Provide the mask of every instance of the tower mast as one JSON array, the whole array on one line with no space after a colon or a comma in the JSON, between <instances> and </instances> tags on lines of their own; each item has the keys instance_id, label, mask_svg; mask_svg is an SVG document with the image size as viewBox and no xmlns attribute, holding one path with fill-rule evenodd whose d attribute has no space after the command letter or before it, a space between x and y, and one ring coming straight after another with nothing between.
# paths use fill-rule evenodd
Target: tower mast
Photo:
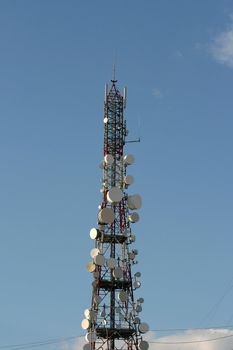
<instances>
[{"instance_id":1,"label":"tower mast","mask_svg":"<svg viewBox=\"0 0 233 350\"><path fill-rule=\"evenodd\" d=\"M131 225L139 221L139 214L135 211L141 208L141 197L137 194L131 195L127 194L129 186L134 182L133 176L127 174L128 167L134 163L134 156L124 154L124 147L128 133L124 116L124 110L126 106L126 87L122 96L116 85L115 75L109 91L106 84L105 89L104 112L104 143L103 152L104 159L100 166L103 170L102 185L102 202L99 207L98 218L98 227L91 229L90 236L95 242L95 247L91 251L92 260L87 265L87 271L93 274L91 307L84 311L85 318L82 322L82 328L87 331L85 338L87 342L83 350L115 350L119 349L126 350L148 350L149 344L141 338L149 329L148 325L140 320L139 314L142 310L143 298L134 299L134 293L141 285L140 279L141 273L137 272L133 274L132 269L136 262L138 251L133 246L136 238L131 229Z\"/></svg>"}]
</instances>

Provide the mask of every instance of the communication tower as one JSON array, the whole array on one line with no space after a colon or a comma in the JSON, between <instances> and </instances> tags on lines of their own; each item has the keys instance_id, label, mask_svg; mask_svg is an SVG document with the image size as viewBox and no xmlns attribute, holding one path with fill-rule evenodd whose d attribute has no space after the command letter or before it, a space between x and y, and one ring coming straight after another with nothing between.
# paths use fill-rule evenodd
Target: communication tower
<instances>
[{"instance_id":1,"label":"communication tower","mask_svg":"<svg viewBox=\"0 0 233 350\"><path fill-rule=\"evenodd\" d=\"M86 332L84 350L119 350L148 350L149 343L141 338L149 329L147 323L141 321L140 315L144 298L135 298L135 291L140 288L141 284L140 280L141 272L133 272L134 267L137 263L138 250L134 248L135 236L131 228L139 219L139 215L135 210L141 209L141 197L137 194L128 195L128 188L134 183L134 177L126 173L128 169L134 162L134 156L130 154L125 154L124 149L128 132L124 115L124 110L126 106L127 91L125 87L123 97L116 85L115 77L111 82L111 87L105 86L104 113L104 133L103 162L99 165L103 171L103 175L101 183L102 202L98 212L98 226L90 230L90 237L95 241L95 246L90 253L92 259L85 268L93 275L91 307L84 311L84 318L81 325Z\"/></svg>"}]
</instances>

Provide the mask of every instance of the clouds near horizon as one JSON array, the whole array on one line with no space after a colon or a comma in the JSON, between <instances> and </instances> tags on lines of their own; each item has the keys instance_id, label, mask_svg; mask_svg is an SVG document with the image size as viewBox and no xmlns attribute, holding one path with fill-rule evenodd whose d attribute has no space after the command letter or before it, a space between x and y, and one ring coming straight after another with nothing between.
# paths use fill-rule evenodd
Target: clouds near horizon
<instances>
[{"instance_id":1,"label":"clouds near horizon","mask_svg":"<svg viewBox=\"0 0 233 350\"><path fill-rule=\"evenodd\" d=\"M229 350L233 349L233 330L225 328L226 329L192 329L172 334L161 336L152 331L147 334L142 338L149 342L149 350L183 350L181 349L190 350L210 350L219 350L220 347L223 350ZM68 350L82 350L85 343L86 345L84 338L78 338L75 344L65 349Z\"/></svg>"}]
</instances>

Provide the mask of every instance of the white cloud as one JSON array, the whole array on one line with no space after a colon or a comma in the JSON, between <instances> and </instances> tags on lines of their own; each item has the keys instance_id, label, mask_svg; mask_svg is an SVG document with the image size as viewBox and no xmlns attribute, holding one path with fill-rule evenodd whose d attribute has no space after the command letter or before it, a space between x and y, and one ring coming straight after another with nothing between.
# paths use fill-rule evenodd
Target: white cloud
<instances>
[{"instance_id":1,"label":"white cloud","mask_svg":"<svg viewBox=\"0 0 233 350\"><path fill-rule=\"evenodd\" d=\"M157 88L154 88L152 92L152 94L155 98L159 99L163 97L163 95L161 91Z\"/></svg>"},{"instance_id":2,"label":"white cloud","mask_svg":"<svg viewBox=\"0 0 233 350\"><path fill-rule=\"evenodd\" d=\"M233 349L233 330L229 329L192 329L184 331L171 335L159 336L154 332L149 332L146 336L142 337L150 343L149 350L214 350L229 350ZM66 346L66 350L82 350L84 345L86 343L83 337L77 339L76 343L67 347ZM216 338L220 338L217 341Z\"/></svg>"},{"instance_id":3,"label":"white cloud","mask_svg":"<svg viewBox=\"0 0 233 350\"><path fill-rule=\"evenodd\" d=\"M228 27L228 29L219 34L214 40L214 41L210 48L212 54L216 61L222 64L224 64L232 68L233 68L233 18L231 15L231 22Z\"/></svg>"},{"instance_id":4,"label":"white cloud","mask_svg":"<svg viewBox=\"0 0 233 350\"><path fill-rule=\"evenodd\" d=\"M159 337L156 337L156 335L150 334L148 341L152 343L150 343L150 350L196 350L219 350L221 347L221 350L232 350L233 331L228 329L201 329L199 330L189 330L182 332L178 334ZM211 339L222 338L222 339L212 341ZM211 340L207 342L206 340ZM177 344L170 344L175 343Z\"/></svg>"}]
</instances>

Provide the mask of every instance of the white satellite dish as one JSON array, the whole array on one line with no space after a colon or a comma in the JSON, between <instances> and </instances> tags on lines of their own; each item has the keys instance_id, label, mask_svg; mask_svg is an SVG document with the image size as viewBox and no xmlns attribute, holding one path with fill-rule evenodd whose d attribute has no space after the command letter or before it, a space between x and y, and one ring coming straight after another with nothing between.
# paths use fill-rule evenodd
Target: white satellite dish
<instances>
[{"instance_id":1,"label":"white satellite dish","mask_svg":"<svg viewBox=\"0 0 233 350\"><path fill-rule=\"evenodd\" d=\"M92 343L96 341L97 337L95 332L90 332L85 335L85 340L90 343Z\"/></svg>"},{"instance_id":2,"label":"white satellite dish","mask_svg":"<svg viewBox=\"0 0 233 350\"><path fill-rule=\"evenodd\" d=\"M140 195L138 194L133 194L135 195L128 196L127 202L128 204L129 209L134 210L140 209L142 205L142 200Z\"/></svg>"},{"instance_id":3,"label":"white satellite dish","mask_svg":"<svg viewBox=\"0 0 233 350\"><path fill-rule=\"evenodd\" d=\"M83 319L81 323L81 325L82 329L87 330L89 327L90 329L90 323L88 319Z\"/></svg>"},{"instance_id":4,"label":"white satellite dish","mask_svg":"<svg viewBox=\"0 0 233 350\"><path fill-rule=\"evenodd\" d=\"M123 272L121 268L120 267L116 267L113 271L113 276L117 279L121 279L123 276Z\"/></svg>"},{"instance_id":5,"label":"white satellite dish","mask_svg":"<svg viewBox=\"0 0 233 350\"><path fill-rule=\"evenodd\" d=\"M101 210L100 211L98 215L99 222L102 224L111 224L113 223L115 219L115 215L113 209L109 208L104 208Z\"/></svg>"},{"instance_id":6,"label":"white satellite dish","mask_svg":"<svg viewBox=\"0 0 233 350\"><path fill-rule=\"evenodd\" d=\"M86 319L89 319L90 315L90 310L89 309L85 309L84 311L84 315Z\"/></svg>"},{"instance_id":7,"label":"white satellite dish","mask_svg":"<svg viewBox=\"0 0 233 350\"><path fill-rule=\"evenodd\" d=\"M129 217L129 221L132 223L135 223L139 221L140 218L138 213L136 212L132 212L131 214L130 212L128 219Z\"/></svg>"},{"instance_id":8,"label":"white satellite dish","mask_svg":"<svg viewBox=\"0 0 233 350\"><path fill-rule=\"evenodd\" d=\"M114 162L114 158L111 154L107 154L106 156L105 154L104 160L105 164L109 165L107 166L112 166Z\"/></svg>"},{"instance_id":9,"label":"white satellite dish","mask_svg":"<svg viewBox=\"0 0 233 350\"><path fill-rule=\"evenodd\" d=\"M118 203L122 200L123 196L123 193L121 189L117 187L113 187L108 191L107 196L107 198L108 202L112 204L117 203Z\"/></svg>"},{"instance_id":10,"label":"white satellite dish","mask_svg":"<svg viewBox=\"0 0 233 350\"><path fill-rule=\"evenodd\" d=\"M135 161L135 159L133 155L129 154L130 155L125 155L123 159L124 163L127 167L127 165L132 165Z\"/></svg>"},{"instance_id":11,"label":"white satellite dish","mask_svg":"<svg viewBox=\"0 0 233 350\"><path fill-rule=\"evenodd\" d=\"M105 257L101 254L99 254L95 256L94 259L95 264L99 266L103 266L105 263Z\"/></svg>"},{"instance_id":12,"label":"white satellite dish","mask_svg":"<svg viewBox=\"0 0 233 350\"><path fill-rule=\"evenodd\" d=\"M143 334L149 331L149 325L146 323L140 323L139 328L140 333L144 333Z\"/></svg>"},{"instance_id":13,"label":"white satellite dish","mask_svg":"<svg viewBox=\"0 0 233 350\"><path fill-rule=\"evenodd\" d=\"M129 185L133 184L134 180L134 177L132 175L128 175L124 177L124 181L125 185L129 186Z\"/></svg>"},{"instance_id":14,"label":"white satellite dish","mask_svg":"<svg viewBox=\"0 0 233 350\"><path fill-rule=\"evenodd\" d=\"M149 348L149 343L147 341L143 340L142 340L139 345L140 349L141 350L148 350Z\"/></svg>"},{"instance_id":15,"label":"white satellite dish","mask_svg":"<svg viewBox=\"0 0 233 350\"><path fill-rule=\"evenodd\" d=\"M114 269L116 266L116 259L112 258L109 258L107 261L107 265L110 269Z\"/></svg>"},{"instance_id":16,"label":"white satellite dish","mask_svg":"<svg viewBox=\"0 0 233 350\"><path fill-rule=\"evenodd\" d=\"M120 291L118 295L118 299L122 302L126 302L128 298L128 295L126 291L122 290L123 291Z\"/></svg>"},{"instance_id":17,"label":"white satellite dish","mask_svg":"<svg viewBox=\"0 0 233 350\"><path fill-rule=\"evenodd\" d=\"M97 248L93 248L90 252L90 256L93 258L95 258L95 256L97 256L100 252L101 251Z\"/></svg>"},{"instance_id":18,"label":"white satellite dish","mask_svg":"<svg viewBox=\"0 0 233 350\"><path fill-rule=\"evenodd\" d=\"M90 272L94 272L96 267L94 263L92 261L88 263L87 262L86 269L89 273Z\"/></svg>"},{"instance_id":19,"label":"white satellite dish","mask_svg":"<svg viewBox=\"0 0 233 350\"><path fill-rule=\"evenodd\" d=\"M105 125L108 121L108 118L106 116L103 120L103 121Z\"/></svg>"},{"instance_id":20,"label":"white satellite dish","mask_svg":"<svg viewBox=\"0 0 233 350\"><path fill-rule=\"evenodd\" d=\"M96 228L92 228L90 231L90 238L92 239L96 239L100 237L101 236L101 232L97 229Z\"/></svg>"}]
</instances>

